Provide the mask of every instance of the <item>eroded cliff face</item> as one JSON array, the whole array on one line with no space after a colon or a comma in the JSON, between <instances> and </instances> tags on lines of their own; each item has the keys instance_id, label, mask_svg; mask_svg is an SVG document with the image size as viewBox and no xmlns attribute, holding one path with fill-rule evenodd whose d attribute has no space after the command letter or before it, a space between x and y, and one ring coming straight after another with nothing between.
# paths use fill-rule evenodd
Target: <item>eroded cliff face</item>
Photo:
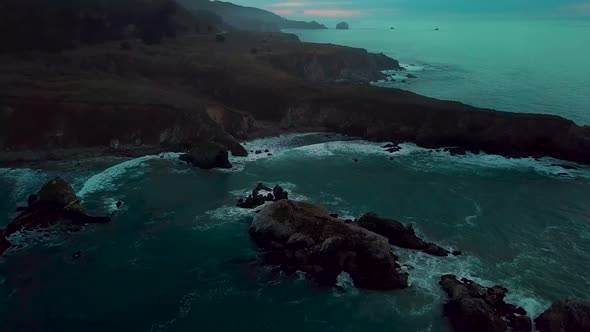
<instances>
[{"instance_id":1,"label":"eroded cliff face","mask_svg":"<svg viewBox=\"0 0 590 332\"><path fill-rule=\"evenodd\" d=\"M164 105L114 104L100 104L85 102L58 102L49 100L17 99L7 99L0 102L0 129L3 133L0 148L6 153L28 150L45 152L53 150L99 147L116 152L120 149L138 149L151 147L151 151L179 151L185 149L195 142L208 141L218 142L230 150L238 149L239 143L231 133L241 136L247 133L251 120L249 116L224 110L221 106L208 106L198 105L192 110L177 109ZM222 116L214 119L207 110L216 109L213 115Z\"/></svg>"},{"instance_id":2,"label":"eroded cliff face","mask_svg":"<svg viewBox=\"0 0 590 332\"><path fill-rule=\"evenodd\" d=\"M582 127L569 120L556 116L547 115L508 113L477 109L460 103L442 101L426 98L407 92L371 88L347 87L335 94L326 94L304 101L289 109L282 122L284 128L294 128L300 126L320 126L332 131L376 141L413 142L420 146L429 148L460 147L468 151L495 154L511 157L538 157L547 156L584 163L590 163L590 127Z\"/></svg>"}]
</instances>

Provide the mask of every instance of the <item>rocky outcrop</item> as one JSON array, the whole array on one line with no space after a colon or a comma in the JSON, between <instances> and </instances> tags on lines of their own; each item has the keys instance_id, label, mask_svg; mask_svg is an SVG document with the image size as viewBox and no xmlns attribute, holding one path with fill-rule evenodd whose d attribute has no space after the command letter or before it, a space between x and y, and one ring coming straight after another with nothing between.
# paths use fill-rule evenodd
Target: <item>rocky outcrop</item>
<instances>
[{"instance_id":1,"label":"rocky outcrop","mask_svg":"<svg viewBox=\"0 0 590 332\"><path fill-rule=\"evenodd\" d=\"M452 253L448 250L443 248L433 243L425 241L417 236L412 225L405 225L398 221L390 219L381 218L373 213L367 213L360 218L357 222L359 226L368 230L386 237L391 245L415 250L419 250L428 254L436 256L447 256Z\"/></svg>"},{"instance_id":2,"label":"rocky outcrop","mask_svg":"<svg viewBox=\"0 0 590 332\"><path fill-rule=\"evenodd\" d=\"M44 185L38 193L30 196L28 200L28 204L4 230L0 230L0 254L10 247L7 237L19 231L23 231L32 230L38 228L46 228L54 225L71 226L76 226L90 224L102 224L110 221L110 217L95 217L87 215L80 204L80 200L77 198L73 189L67 182L60 178L55 178Z\"/></svg>"},{"instance_id":3,"label":"rocky outcrop","mask_svg":"<svg viewBox=\"0 0 590 332\"><path fill-rule=\"evenodd\" d=\"M590 331L590 301L575 299L567 299L555 303L541 315L535 319L535 325L537 330L541 332L567 332Z\"/></svg>"},{"instance_id":4,"label":"rocky outcrop","mask_svg":"<svg viewBox=\"0 0 590 332\"><path fill-rule=\"evenodd\" d=\"M483 287L472 281L466 279L458 280L454 275L446 275L441 277L440 284L448 296L448 302L444 304L444 314L449 320L454 331L459 332L471 332L475 331L488 332L505 332L509 331L520 332L529 332L533 329L531 320L524 309L505 302L504 299L509 290L500 286L496 286L489 288Z\"/></svg>"},{"instance_id":5,"label":"rocky outcrop","mask_svg":"<svg viewBox=\"0 0 590 332\"><path fill-rule=\"evenodd\" d=\"M408 287L407 274L400 271L395 257L391 252L388 240L379 235L357 226L347 224L330 216L329 212L323 208L312 204L287 200L281 200L270 205L256 216L249 230L250 235L259 247L266 262L279 267L282 271L293 273L299 270L305 272L308 277L321 285L333 286L341 272L346 272L353 278L355 286L361 288L387 290Z\"/></svg>"},{"instance_id":6,"label":"rocky outcrop","mask_svg":"<svg viewBox=\"0 0 590 332\"><path fill-rule=\"evenodd\" d=\"M0 255L2 255L6 250L10 248L11 244L6 237L5 232L5 230L0 230Z\"/></svg>"},{"instance_id":7,"label":"rocky outcrop","mask_svg":"<svg viewBox=\"0 0 590 332\"><path fill-rule=\"evenodd\" d=\"M275 52L260 57L274 67L306 80L313 81L329 81L370 82L380 80L385 78L384 70L401 70L399 62L384 55L370 53L363 49L347 48L330 45L312 45L301 43L292 46L288 52Z\"/></svg>"},{"instance_id":8,"label":"rocky outcrop","mask_svg":"<svg viewBox=\"0 0 590 332\"><path fill-rule=\"evenodd\" d=\"M241 208L248 209L253 209L262 205L268 202L274 202L285 199L288 199L289 193L282 188L281 186L277 185L272 189L269 187L261 183L260 182L257 186L247 198L238 200L237 206Z\"/></svg>"},{"instance_id":9,"label":"rocky outcrop","mask_svg":"<svg viewBox=\"0 0 590 332\"><path fill-rule=\"evenodd\" d=\"M229 154L227 149L223 146L217 143L211 142L204 142L195 144L194 144L187 153L181 155L180 160L199 168L203 169L224 168L233 168L229 160Z\"/></svg>"},{"instance_id":10,"label":"rocky outcrop","mask_svg":"<svg viewBox=\"0 0 590 332\"><path fill-rule=\"evenodd\" d=\"M346 22L341 22L336 25L336 29L341 30L348 30L349 28L349 24Z\"/></svg>"}]
</instances>

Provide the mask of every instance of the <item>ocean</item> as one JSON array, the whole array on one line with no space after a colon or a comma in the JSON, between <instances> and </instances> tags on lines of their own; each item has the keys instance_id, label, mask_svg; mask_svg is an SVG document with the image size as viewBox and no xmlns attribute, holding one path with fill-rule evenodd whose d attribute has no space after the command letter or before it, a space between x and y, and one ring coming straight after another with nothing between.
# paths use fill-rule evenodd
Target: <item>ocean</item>
<instances>
[{"instance_id":1,"label":"ocean","mask_svg":"<svg viewBox=\"0 0 590 332\"><path fill-rule=\"evenodd\" d=\"M586 272L590 256L590 167L577 165L577 169L564 170L551 159L511 159L490 155L455 156L405 143L400 151L389 155L377 144L318 132L260 139L244 143L248 150L268 149L274 154L232 158L233 170L198 170L181 163L173 153L127 160L105 159L86 162L79 166L66 163L40 169L0 169L0 213L7 224L15 214L13 210L52 177L62 176L73 184L85 207L94 214L114 214L111 224L87 226L75 234L58 229L18 234L10 239L16 246L0 258L0 331L351 331L450 332L441 310L445 297L438 284L441 275L452 273L489 286L499 284L509 289L508 302L524 307L534 318L554 301L571 296L590 299L590 278ZM546 38L531 39L530 50L553 49L546 54L530 52L535 61L521 58L508 65L507 44L519 47L514 36L505 34L506 26L483 31L462 31L462 38L451 32L461 24L438 24L440 31L432 32L429 25L403 38L401 22L393 32L376 30L299 32L303 39L365 47L391 55L414 67L417 78L401 86L416 92L505 110L556 113L583 123L590 118L582 111L588 104L588 77L580 73L589 69L581 58L582 42L575 43L576 52L556 49L571 35L559 36L558 31L582 29L576 26L544 29L556 37L546 46ZM247 232L255 212L235 208L236 200L246 196L259 182L286 187L294 199L319 203L343 217L357 217L369 211L414 225L421 237L464 252L463 256L439 258L408 250L394 249L411 276L409 289L378 293L356 289L344 274L336 288L318 288L300 275L287 277L255 264L257 251ZM499 45L491 58L492 42L483 40L492 34ZM457 48L467 35L481 37ZM124 203L120 210L114 206L118 200ZM444 43L435 36L449 36Z\"/></svg>"},{"instance_id":2,"label":"ocean","mask_svg":"<svg viewBox=\"0 0 590 332\"><path fill-rule=\"evenodd\" d=\"M383 86L400 88L436 98L460 101L476 106L511 112L540 113L556 114L572 120L579 124L590 124L590 29L590 20L493 19L479 19L454 18L450 19L393 19L389 22L357 23L351 25L351 30L299 30L287 31L297 34L302 41L329 43L364 48L370 51L383 53L400 61L418 79L406 79L406 83L399 82L406 77L395 77L397 82L380 82Z\"/></svg>"}]
</instances>

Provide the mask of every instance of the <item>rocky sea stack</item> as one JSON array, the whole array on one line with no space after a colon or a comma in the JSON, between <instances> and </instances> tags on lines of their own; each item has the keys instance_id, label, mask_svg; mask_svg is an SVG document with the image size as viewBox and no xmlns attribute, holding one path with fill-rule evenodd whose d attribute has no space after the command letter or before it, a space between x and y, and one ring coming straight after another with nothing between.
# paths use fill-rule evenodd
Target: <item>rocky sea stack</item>
<instances>
[{"instance_id":1,"label":"rocky sea stack","mask_svg":"<svg viewBox=\"0 0 590 332\"><path fill-rule=\"evenodd\" d=\"M30 195L28 201L28 206L16 208L20 212L4 230L0 230L0 255L11 246L7 238L14 233L21 231L28 231L40 228L46 228L55 225L59 225L67 227L71 226L75 227L88 224L102 224L110 221L110 217L96 217L90 216L84 212L80 200L76 195L71 185L61 178L55 178L44 185L38 193Z\"/></svg>"},{"instance_id":2,"label":"rocky sea stack","mask_svg":"<svg viewBox=\"0 0 590 332\"><path fill-rule=\"evenodd\" d=\"M360 227L345 223L338 219L331 217L329 212L322 207L307 203L287 200L281 200L270 205L255 217L249 231L250 235L262 251L263 258L267 264L279 266L282 271L292 274L299 270L305 272L308 277L323 286L334 286L338 276L343 272L347 272L354 281L355 286L362 288L384 290L406 288L408 285L407 274L401 271L396 261L397 257L392 253L387 239Z\"/></svg>"},{"instance_id":3,"label":"rocky sea stack","mask_svg":"<svg viewBox=\"0 0 590 332\"><path fill-rule=\"evenodd\" d=\"M211 142L206 142L193 145L188 152L180 156L180 160L199 168L203 169L224 168L233 168L229 160L229 152L225 147L219 144Z\"/></svg>"},{"instance_id":4,"label":"rocky sea stack","mask_svg":"<svg viewBox=\"0 0 590 332\"><path fill-rule=\"evenodd\" d=\"M348 30L350 28L348 23L346 22L341 22L336 25L336 29L341 30Z\"/></svg>"}]
</instances>

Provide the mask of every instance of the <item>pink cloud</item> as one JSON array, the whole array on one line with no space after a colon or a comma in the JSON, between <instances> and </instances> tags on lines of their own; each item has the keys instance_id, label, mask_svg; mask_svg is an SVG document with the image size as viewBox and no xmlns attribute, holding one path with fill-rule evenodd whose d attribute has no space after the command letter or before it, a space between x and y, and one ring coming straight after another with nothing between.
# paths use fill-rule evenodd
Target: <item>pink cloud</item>
<instances>
[{"instance_id":1,"label":"pink cloud","mask_svg":"<svg viewBox=\"0 0 590 332\"><path fill-rule=\"evenodd\" d=\"M311 9L303 11L304 15L308 16L325 17L350 17L363 15L363 12L359 10L350 10L330 9Z\"/></svg>"},{"instance_id":2,"label":"pink cloud","mask_svg":"<svg viewBox=\"0 0 590 332\"><path fill-rule=\"evenodd\" d=\"M282 3L276 3L271 5L271 7L285 8L286 7L290 8L297 7L304 7L306 4L302 2L284 2Z\"/></svg>"},{"instance_id":3,"label":"pink cloud","mask_svg":"<svg viewBox=\"0 0 590 332\"><path fill-rule=\"evenodd\" d=\"M289 9L273 9L272 12L278 15L284 16L287 15L293 15L295 14L295 10Z\"/></svg>"}]
</instances>

